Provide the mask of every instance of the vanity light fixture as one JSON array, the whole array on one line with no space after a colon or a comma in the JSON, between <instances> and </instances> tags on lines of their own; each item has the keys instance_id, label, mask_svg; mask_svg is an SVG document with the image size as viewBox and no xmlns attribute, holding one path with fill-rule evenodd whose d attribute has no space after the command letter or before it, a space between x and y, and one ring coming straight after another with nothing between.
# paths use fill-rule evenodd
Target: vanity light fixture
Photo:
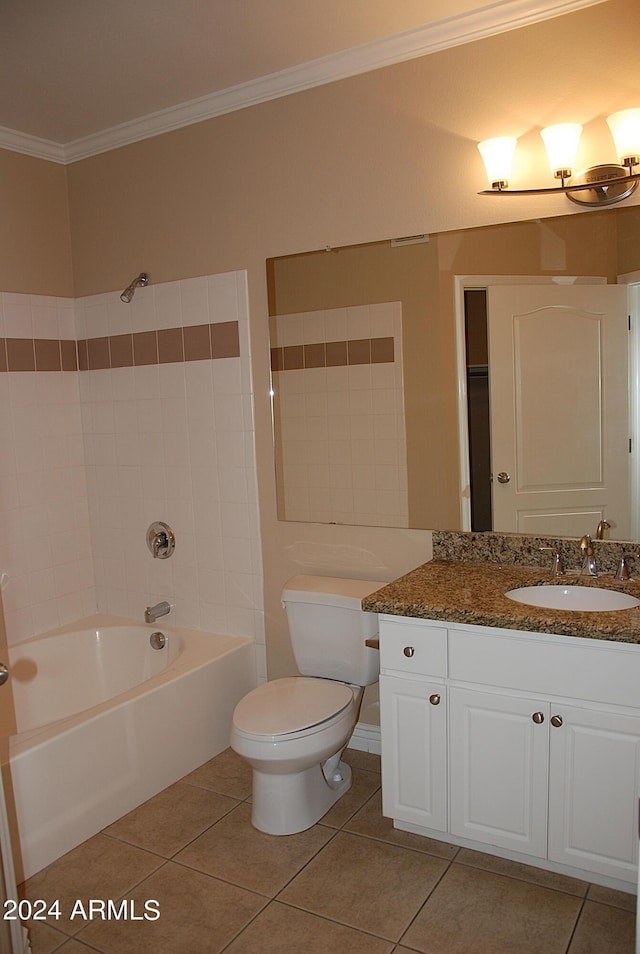
<instances>
[{"instance_id":1,"label":"vanity light fixture","mask_svg":"<svg viewBox=\"0 0 640 954\"><path fill-rule=\"evenodd\" d=\"M582 205L599 207L616 203L627 198L637 190L640 173L633 170L640 164L640 107L616 112L606 119L614 141L619 164L607 163L590 167L574 176L573 167L582 129L579 124L563 123L548 127L541 131L554 177L560 180L560 185L542 188L512 189L508 187L517 140L505 137L486 140L478 144L486 169L491 188L478 193L482 195L535 195L564 193L572 201Z\"/></svg>"}]
</instances>

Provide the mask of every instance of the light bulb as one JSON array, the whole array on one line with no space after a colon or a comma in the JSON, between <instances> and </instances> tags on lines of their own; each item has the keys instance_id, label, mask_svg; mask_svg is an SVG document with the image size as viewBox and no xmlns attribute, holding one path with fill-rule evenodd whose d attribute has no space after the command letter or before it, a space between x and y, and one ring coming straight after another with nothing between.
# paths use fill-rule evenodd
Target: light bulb
<instances>
[{"instance_id":1,"label":"light bulb","mask_svg":"<svg viewBox=\"0 0 640 954\"><path fill-rule=\"evenodd\" d=\"M640 161L640 108L633 108L617 112L608 117L607 121L615 144L618 158L622 165L630 167L637 165Z\"/></svg>"},{"instance_id":2,"label":"light bulb","mask_svg":"<svg viewBox=\"0 0 640 954\"><path fill-rule=\"evenodd\" d=\"M540 132L546 148L551 170L555 177L564 179L571 177L582 128L581 124L564 123L547 127Z\"/></svg>"},{"instance_id":3,"label":"light bulb","mask_svg":"<svg viewBox=\"0 0 640 954\"><path fill-rule=\"evenodd\" d=\"M480 142L478 148L482 156L490 185L494 189L506 188L510 178L517 139L508 137L498 137Z\"/></svg>"}]
</instances>

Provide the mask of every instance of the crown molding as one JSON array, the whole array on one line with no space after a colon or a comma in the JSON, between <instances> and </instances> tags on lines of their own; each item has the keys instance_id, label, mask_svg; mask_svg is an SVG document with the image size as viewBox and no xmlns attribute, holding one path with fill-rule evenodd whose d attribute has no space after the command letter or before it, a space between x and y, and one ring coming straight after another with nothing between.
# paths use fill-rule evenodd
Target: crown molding
<instances>
[{"instance_id":1,"label":"crown molding","mask_svg":"<svg viewBox=\"0 0 640 954\"><path fill-rule=\"evenodd\" d=\"M65 144L60 144L0 127L0 147L56 162L67 164L254 105L487 37L523 27L601 3L607 0L499 0L474 11L431 23L354 48L321 58L244 83L162 110Z\"/></svg>"},{"instance_id":2,"label":"crown molding","mask_svg":"<svg viewBox=\"0 0 640 954\"><path fill-rule=\"evenodd\" d=\"M59 163L67 163L66 149L63 144L44 139L4 127L0 127L0 148L30 156Z\"/></svg>"}]
</instances>

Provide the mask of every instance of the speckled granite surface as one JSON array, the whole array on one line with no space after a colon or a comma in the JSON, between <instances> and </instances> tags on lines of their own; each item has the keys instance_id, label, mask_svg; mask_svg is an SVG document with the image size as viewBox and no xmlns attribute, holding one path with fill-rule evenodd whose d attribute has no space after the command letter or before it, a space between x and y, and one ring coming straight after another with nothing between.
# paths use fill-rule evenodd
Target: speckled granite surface
<instances>
[{"instance_id":1,"label":"speckled granite surface","mask_svg":"<svg viewBox=\"0 0 640 954\"><path fill-rule=\"evenodd\" d=\"M567 570L581 567L580 541L576 538L541 536L527 536L519 534L479 533L456 531L433 531L433 559L458 560L532 567L546 569L552 565L551 554L539 548L552 547L561 553ZM592 540L599 571L605 573L614 573L624 552L634 554L640 550L640 545L629 542Z\"/></svg>"},{"instance_id":2,"label":"speckled granite surface","mask_svg":"<svg viewBox=\"0 0 640 954\"><path fill-rule=\"evenodd\" d=\"M432 619L492 627L640 643L640 607L612 612L577 612L537 608L515 602L504 595L507 590L520 586L548 583L576 585L577 577L554 578L550 572L551 562L548 553L541 554L537 548L553 538L529 538L496 534L433 533L434 558L362 600L363 609L386 614ZM636 552L630 545L597 541L594 548L604 570L615 567L622 552ZM579 585L596 585L625 592L640 599L640 578L624 583L616 582L611 572L598 576L597 581L583 580ZM569 570L580 565L579 540L559 540ZM604 549L613 551L604 559Z\"/></svg>"}]
</instances>

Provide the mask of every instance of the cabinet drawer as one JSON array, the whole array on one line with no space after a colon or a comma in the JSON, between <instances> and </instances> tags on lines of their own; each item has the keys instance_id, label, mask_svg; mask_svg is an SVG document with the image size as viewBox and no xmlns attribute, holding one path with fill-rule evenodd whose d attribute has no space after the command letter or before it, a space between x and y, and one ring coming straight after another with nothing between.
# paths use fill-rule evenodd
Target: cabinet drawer
<instances>
[{"instance_id":1,"label":"cabinet drawer","mask_svg":"<svg viewBox=\"0 0 640 954\"><path fill-rule=\"evenodd\" d=\"M591 702L633 707L640 707L640 646L607 641L505 631L489 632L451 630L449 650L450 679L541 694L587 700Z\"/></svg>"},{"instance_id":2,"label":"cabinet drawer","mask_svg":"<svg viewBox=\"0 0 640 954\"><path fill-rule=\"evenodd\" d=\"M441 677L447 677L447 629L422 620L409 617L394 617L380 616L380 661L381 669Z\"/></svg>"}]
</instances>

